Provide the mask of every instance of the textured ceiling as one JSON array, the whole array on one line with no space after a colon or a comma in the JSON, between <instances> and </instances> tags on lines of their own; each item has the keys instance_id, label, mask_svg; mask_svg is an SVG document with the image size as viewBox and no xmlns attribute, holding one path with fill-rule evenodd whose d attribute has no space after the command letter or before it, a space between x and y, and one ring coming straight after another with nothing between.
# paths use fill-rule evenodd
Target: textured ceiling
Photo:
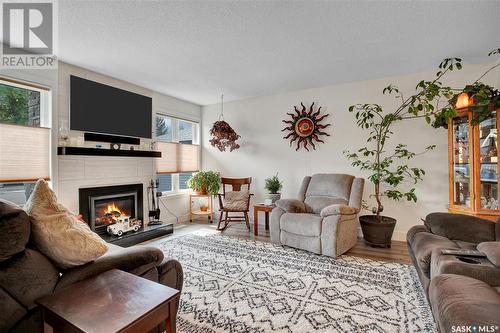
<instances>
[{"instance_id":1,"label":"textured ceiling","mask_svg":"<svg viewBox=\"0 0 500 333\"><path fill-rule=\"evenodd\" d=\"M347 82L411 73L435 68L441 59L448 56L462 56L467 63L487 61L485 55L495 47L500 47L500 1L303 1L299 2L269 1L248 2L236 1L155 1L84 1L60 0L59 5L59 57L64 61L110 75L170 95L202 105L217 103L223 90L226 101Z\"/></svg>"}]
</instances>

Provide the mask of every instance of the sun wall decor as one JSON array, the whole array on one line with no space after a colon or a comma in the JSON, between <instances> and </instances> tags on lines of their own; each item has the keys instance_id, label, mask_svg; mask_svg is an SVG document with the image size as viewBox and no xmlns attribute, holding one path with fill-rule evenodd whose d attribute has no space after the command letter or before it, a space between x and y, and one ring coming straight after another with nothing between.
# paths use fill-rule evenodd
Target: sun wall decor
<instances>
[{"instance_id":1,"label":"sun wall decor","mask_svg":"<svg viewBox=\"0 0 500 333\"><path fill-rule=\"evenodd\" d=\"M309 151L309 144L315 151L316 149L315 142L325 143L319 136L331 136L322 130L330 126L332 124L320 124L329 114L320 115L321 113L321 107L318 108L316 112L314 112L314 101L308 110L301 101L302 110L298 110L296 106L294 106L295 113L286 113L293 119L289 120L281 120L284 123L289 125L280 131L289 133L282 138L290 140L290 147L296 141L296 152L302 147Z\"/></svg>"}]
</instances>

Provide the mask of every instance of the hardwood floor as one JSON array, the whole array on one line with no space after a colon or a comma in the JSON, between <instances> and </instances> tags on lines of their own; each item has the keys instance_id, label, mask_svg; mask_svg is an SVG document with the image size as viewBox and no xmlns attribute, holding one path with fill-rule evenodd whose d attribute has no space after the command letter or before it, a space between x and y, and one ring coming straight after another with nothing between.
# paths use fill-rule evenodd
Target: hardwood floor
<instances>
[{"instance_id":1,"label":"hardwood floor","mask_svg":"<svg viewBox=\"0 0 500 333\"><path fill-rule=\"evenodd\" d=\"M406 242L397 241L393 241L391 248L374 248L365 244L361 237L357 243L346 255L366 258L376 260L406 264L412 264L407 250ZM269 231L265 230L264 224L259 224L259 235L254 237L253 230L253 225L251 221L251 231L247 230L245 223L231 223L222 233L223 235L242 239L248 239L266 242L270 242L270 238ZM191 223L185 223L179 224L174 227L174 234L166 237L173 239L188 234L195 234L220 233L216 229L217 223L210 224L205 220L196 220Z\"/></svg>"}]
</instances>

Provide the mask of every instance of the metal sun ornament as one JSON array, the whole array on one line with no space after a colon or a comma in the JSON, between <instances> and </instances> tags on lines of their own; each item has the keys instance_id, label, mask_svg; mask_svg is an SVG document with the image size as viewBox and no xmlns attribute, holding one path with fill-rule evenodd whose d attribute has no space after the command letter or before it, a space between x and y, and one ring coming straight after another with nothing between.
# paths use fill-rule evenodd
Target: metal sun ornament
<instances>
[{"instance_id":1,"label":"metal sun ornament","mask_svg":"<svg viewBox=\"0 0 500 333\"><path fill-rule=\"evenodd\" d=\"M214 137L209 141L213 147L217 147L221 152L225 151L228 146L230 150L230 152L241 147L236 142L241 136L236 133L227 122L224 121L223 110L223 93L221 96L221 112L219 116L219 120L214 123L210 131L210 135Z\"/></svg>"},{"instance_id":2,"label":"metal sun ornament","mask_svg":"<svg viewBox=\"0 0 500 333\"><path fill-rule=\"evenodd\" d=\"M329 114L320 115L321 111L321 107L318 108L316 112L314 112L314 101L308 110L301 101L302 110L298 110L295 105L294 108L295 113L287 113L287 115L291 116L292 120L282 120L282 122L290 125L280 130L283 132L288 131L289 133L282 138L286 139L290 139L290 147L296 140L296 152L302 147L309 151L308 144L315 150L316 150L315 142L325 143L320 137L324 135L329 136L331 135L321 130L323 130L332 124L320 124Z\"/></svg>"}]
</instances>

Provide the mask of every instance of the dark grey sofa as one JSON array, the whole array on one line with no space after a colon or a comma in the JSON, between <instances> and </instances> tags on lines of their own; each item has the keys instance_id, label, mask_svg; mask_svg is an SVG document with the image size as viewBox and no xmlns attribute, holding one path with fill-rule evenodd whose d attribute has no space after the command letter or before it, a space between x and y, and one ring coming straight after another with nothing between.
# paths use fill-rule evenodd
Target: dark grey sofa
<instances>
[{"instance_id":1,"label":"dark grey sofa","mask_svg":"<svg viewBox=\"0 0 500 333\"><path fill-rule=\"evenodd\" d=\"M164 258L162 251L154 247L138 246L123 248L111 245L107 253L93 262L67 270L61 270L55 265L34 246L30 239L31 224L28 215L19 207L6 201L0 200L0 332L43 332L40 312L35 303L37 299L62 289L78 281L114 268L120 269L176 289L181 290L183 283L183 275L182 268L179 262L173 259ZM162 330L163 326L156 329Z\"/></svg>"},{"instance_id":2,"label":"dark grey sofa","mask_svg":"<svg viewBox=\"0 0 500 333\"><path fill-rule=\"evenodd\" d=\"M436 321L441 332L451 332L453 326L490 325L500 325L500 268L496 266L486 258L474 258L479 264L466 263L455 256L441 254L442 249L476 249L477 245L484 242L500 242L500 224L472 216L444 213L432 213L427 216L423 225L414 226L407 232L407 243L410 256L416 269L431 306ZM498 256L498 249L488 255Z\"/></svg>"}]
</instances>

